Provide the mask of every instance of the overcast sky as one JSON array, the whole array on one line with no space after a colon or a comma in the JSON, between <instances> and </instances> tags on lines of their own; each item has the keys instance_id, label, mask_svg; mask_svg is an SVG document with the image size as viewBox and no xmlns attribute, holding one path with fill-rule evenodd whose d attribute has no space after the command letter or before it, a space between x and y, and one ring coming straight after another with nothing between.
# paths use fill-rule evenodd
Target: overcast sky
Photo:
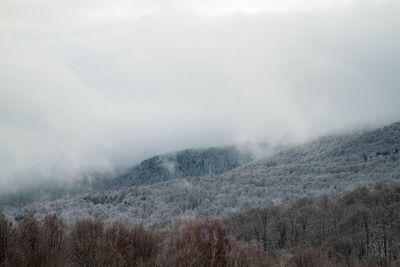
<instances>
[{"instance_id":1,"label":"overcast sky","mask_svg":"<svg viewBox=\"0 0 400 267\"><path fill-rule=\"evenodd\" d=\"M193 147L202 147L253 142L301 142L320 135L352 127L381 125L400 120L400 5L398 0L142 0L111 1L99 0L0 0L0 186L4 187L38 177L73 178L86 169L108 170L117 165L129 165L153 154Z\"/></svg>"}]
</instances>

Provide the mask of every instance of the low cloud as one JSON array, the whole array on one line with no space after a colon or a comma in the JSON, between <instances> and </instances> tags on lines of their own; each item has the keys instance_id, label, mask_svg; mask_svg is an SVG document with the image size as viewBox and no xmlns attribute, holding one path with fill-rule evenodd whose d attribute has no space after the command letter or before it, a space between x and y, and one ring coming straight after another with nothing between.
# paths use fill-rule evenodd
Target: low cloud
<instances>
[{"instance_id":1,"label":"low cloud","mask_svg":"<svg viewBox=\"0 0 400 267\"><path fill-rule=\"evenodd\" d=\"M195 1L188 5L185 1L119 1L111 4L106 1L56 1L3 1L0 5L0 167L0 185L4 188L38 179L72 179L89 170L110 171L116 166L127 166L154 154L186 148L251 143L285 143L305 141L323 134L353 126L380 125L399 120L400 79L398 74L400 58L399 4L395 1L234 1Z\"/></svg>"}]
</instances>

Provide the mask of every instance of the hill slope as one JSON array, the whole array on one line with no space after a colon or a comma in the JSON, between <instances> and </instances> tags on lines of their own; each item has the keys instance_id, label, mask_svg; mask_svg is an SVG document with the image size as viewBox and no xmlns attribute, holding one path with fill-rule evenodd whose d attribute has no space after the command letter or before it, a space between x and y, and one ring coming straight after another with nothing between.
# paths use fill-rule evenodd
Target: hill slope
<instances>
[{"instance_id":1,"label":"hill slope","mask_svg":"<svg viewBox=\"0 0 400 267\"><path fill-rule=\"evenodd\" d=\"M35 203L22 207L6 207L5 212L10 216L16 216L25 210L36 213L38 217L50 212L57 212L68 221L84 216L94 216L109 220L117 218L127 222L151 222L170 219L182 215L219 215L264 205L286 203L302 196L317 196L324 194L338 196L360 185L372 186L377 182L400 182L400 122L386 127L362 133L324 137L312 142L283 150L268 158L247 164L219 175L189 176L158 183L129 187L54 201Z\"/></svg>"},{"instance_id":2,"label":"hill slope","mask_svg":"<svg viewBox=\"0 0 400 267\"><path fill-rule=\"evenodd\" d=\"M241 152L234 147L224 147L222 148L194 149L189 149L173 153L159 155L145 160L132 168L126 173L113 181L114 187L151 184L184 177L193 176L218 175L238 167L252 160L251 155Z\"/></svg>"}]
</instances>

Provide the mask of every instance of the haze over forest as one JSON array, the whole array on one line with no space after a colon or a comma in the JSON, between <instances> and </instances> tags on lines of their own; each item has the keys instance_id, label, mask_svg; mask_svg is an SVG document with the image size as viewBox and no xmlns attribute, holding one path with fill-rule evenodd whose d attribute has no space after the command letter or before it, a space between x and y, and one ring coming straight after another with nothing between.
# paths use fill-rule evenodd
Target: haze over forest
<instances>
[{"instance_id":1,"label":"haze over forest","mask_svg":"<svg viewBox=\"0 0 400 267\"><path fill-rule=\"evenodd\" d=\"M129 167L152 155L189 148L250 144L253 149L268 143L271 147L308 141L322 135L358 128L374 128L399 120L400 18L400 3L396 1L353 0L295 1L288 0L188 1L173 0L161 1L55 1L1 0L0 6L0 188L11 191L16 186L49 179L67 181L79 178L81 174L93 171L112 173L116 169Z\"/></svg>"},{"instance_id":2,"label":"haze over forest","mask_svg":"<svg viewBox=\"0 0 400 267\"><path fill-rule=\"evenodd\" d=\"M0 267L33 266L41 267L106 266L137 267L187 266L254 267L258 266L315 267L379 267L400 266L400 0L68 0L0 0Z\"/></svg>"}]
</instances>

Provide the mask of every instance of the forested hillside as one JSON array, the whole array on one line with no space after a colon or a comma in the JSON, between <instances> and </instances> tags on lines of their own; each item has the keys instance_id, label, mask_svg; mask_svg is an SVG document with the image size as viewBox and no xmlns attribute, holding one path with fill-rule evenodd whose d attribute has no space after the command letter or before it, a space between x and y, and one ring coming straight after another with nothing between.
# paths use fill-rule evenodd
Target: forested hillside
<instances>
[{"instance_id":1,"label":"forested hillside","mask_svg":"<svg viewBox=\"0 0 400 267\"><path fill-rule=\"evenodd\" d=\"M133 167L125 174L119 177L113 181L113 187L152 184L178 178L209 175L218 175L238 167L253 160L250 154L241 152L234 147L225 147L223 148L195 149L189 149L179 152L160 155L145 160L138 165Z\"/></svg>"},{"instance_id":2,"label":"forested hillside","mask_svg":"<svg viewBox=\"0 0 400 267\"><path fill-rule=\"evenodd\" d=\"M233 214L220 218L206 218L194 217L178 218L162 226L145 227L140 224L129 227L117 220L107 225L101 219L79 218L70 226L66 225L61 218L54 214L47 214L43 220L38 220L29 215L22 217L18 225L13 225L0 213L0 266L161 266L286 266L290 267L351 266L398 266L400 262L400 184L392 184L377 183L372 191L362 186L336 200L326 196L317 199L309 198L301 198L290 204L256 208Z\"/></svg>"},{"instance_id":3,"label":"forested hillside","mask_svg":"<svg viewBox=\"0 0 400 267\"><path fill-rule=\"evenodd\" d=\"M266 159L245 166L232 173L231 176L239 180L247 180L251 183L269 188L275 188L279 190L270 191L276 202L287 202L288 198L292 199L301 195L317 195L323 193L334 195L339 195L359 185L373 186L378 181L400 181L400 122L385 127L370 131L345 135L336 135L323 137L315 141L284 150Z\"/></svg>"},{"instance_id":4,"label":"forested hillside","mask_svg":"<svg viewBox=\"0 0 400 267\"><path fill-rule=\"evenodd\" d=\"M204 149L188 149L172 153L158 155L145 160L138 164L128 169L119 168L104 173L93 171L82 174L82 178L72 181L66 181L54 179L26 185L22 185L18 188L9 192L0 192L0 205L16 204L25 205L32 202L43 201L50 201L58 199L69 198L85 193L89 193L102 192L106 190L115 190L134 185L143 185L152 184L174 179L192 176L213 175L221 174L225 172L243 165L251 161L252 157L251 152L244 152L231 145L230 147L215 147Z\"/></svg>"},{"instance_id":5,"label":"forested hillside","mask_svg":"<svg viewBox=\"0 0 400 267\"><path fill-rule=\"evenodd\" d=\"M376 182L400 182L400 123L396 123L383 128L351 134L324 137L309 143L285 149L265 159L249 163L218 175L194 176L187 176L158 183L126 187L95 193L88 193L73 197L65 197L57 200L33 202L27 205L7 205L3 207L5 215L12 220L18 220L23 214L30 212L41 219L48 213L56 212L68 223L72 223L77 217L92 216L111 221L117 218L127 223L142 222L146 224L185 215L200 215L205 216L222 215L255 207L288 203L302 196L318 196L324 194L335 197L341 196L344 192L349 191L358 186L364 185L371 189ZM155 168L155 173L163 173L166 168ZM192 170L197 170L196 163L190 169L193 175L198 174ZM157 158L155 165L160 167L160 162ZM184 160L176 160L180 165ZM150 176L158 179L163 176ZM201 172L208 168L200 168Z\"/></svg>"}]
</instances>

